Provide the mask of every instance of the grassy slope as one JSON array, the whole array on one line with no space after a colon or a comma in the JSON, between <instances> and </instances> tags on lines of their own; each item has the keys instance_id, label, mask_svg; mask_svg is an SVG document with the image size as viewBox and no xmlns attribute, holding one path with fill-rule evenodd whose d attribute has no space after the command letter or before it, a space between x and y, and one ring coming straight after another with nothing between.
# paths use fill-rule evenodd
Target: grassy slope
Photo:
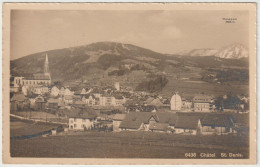
<instances>
[{"instance_id":1,"label":"grassy slope","mask_svg":"<svg viewBox=\"0 0 260 167\"><path fill-rule=\"evenodd\" d=\"M56 136L44 138L36 138L28 140L11 141L11 155L14 157L55 157L100 158L185 158L184 154L188 152L195 152L197 153L206 152L216 153L218 157L221 152L231 152L236 153L238 152L243 154L244 158L248 157L248 147L247 143L248 139L243 137L223 136L196 136L174 135L155 133L139 133L135 132L129 133L128 131L127 135L124 133L90 133L80 136Z\"/></svg>"}]
</instances>

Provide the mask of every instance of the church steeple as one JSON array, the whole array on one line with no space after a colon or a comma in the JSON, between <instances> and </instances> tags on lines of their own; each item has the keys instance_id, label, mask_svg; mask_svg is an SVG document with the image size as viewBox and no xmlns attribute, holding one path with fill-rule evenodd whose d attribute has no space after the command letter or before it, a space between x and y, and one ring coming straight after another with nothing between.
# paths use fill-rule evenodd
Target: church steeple
<instances>
[{"instance_id":1,"label":"church steeple","mask_svg":"<svg viewBox=\"0 0 260 167\"><path fill-rule=\"evenodd\" d=\"M49 74L49 69L48 60L48 56L46 52L46 56L44 66L44 72L45 74Z\"/></svg>"}]
</instances>

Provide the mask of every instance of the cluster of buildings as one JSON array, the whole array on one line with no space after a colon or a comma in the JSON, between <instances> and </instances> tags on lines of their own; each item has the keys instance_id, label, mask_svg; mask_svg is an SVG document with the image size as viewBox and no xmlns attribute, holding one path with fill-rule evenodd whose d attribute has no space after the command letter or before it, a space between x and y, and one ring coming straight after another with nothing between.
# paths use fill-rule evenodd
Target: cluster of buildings
<instances>
[{"instance_id":1,"label":"cluster of buildings","mask_svg":"<svg viewBox=\"0 0 260 167\"><path fill-rule=\"evenodd\" d=\"M215 109L214 101L213 97L205 95L199 95L189 99L184 98L177 92L169 99L158 96L152 96L143 92L125 91L121 90L119 82L115 83L114 87L74 87L55 85L52 84L51 76L49 71L48 58L46 54L44 65L44 73L35 74L31 77L12 77L10 87L12 95L10 100L11 102L11 111L33 110L38 111L53 111L57 113L64 110L69 111L65 114L68 121L68 126L70 130L87 130L100 127L105 124L116 132L121 131L147 131L183 134L221 134L236 133L236 123L231 115L214 113ZM117 107L119 113L111 115L107 114L100 114L101 109L111 110ZM95 114L88 112L88 108L92 108L97 111Z\"/></svg>"},{"instance_id":2,"label":"cluster of buildings","mask_svg":"<svg viewBox=\"0 0 260 167\"><path fill-rule=\"evenodd\" d=\"M209 113L205 114L189 113L181 113L159 112L133 112L125 114L115 114L112 119L111 126L114 132L127 131L147 131L165 133L169 133L189 135L195 135L199 134L206 135L221 135L232 134L237 133L237 123L233 116L229 114ZM79 115L71 116L69 120L69 130L87 130L96 127L98 122L98 116L86 114L87 115Z\"/></svg>"}]
</instances>

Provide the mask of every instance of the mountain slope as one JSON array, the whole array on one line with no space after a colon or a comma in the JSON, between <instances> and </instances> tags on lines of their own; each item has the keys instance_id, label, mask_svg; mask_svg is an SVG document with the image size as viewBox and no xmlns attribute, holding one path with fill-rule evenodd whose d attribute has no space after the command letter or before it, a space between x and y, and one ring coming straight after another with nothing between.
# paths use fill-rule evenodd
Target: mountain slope
<instances>
[{"instance_id":1,"label":"mountain slope","mask_svg":"<svg viewBox=\"0 0 260 167\"><path fill-rule=\"evenodd\" d=\"M234 66L237 68L248 68L248 61L245 59L227 59L217 58L214 56L199 56L200 54L209 55L213 53L214 51L210 49L203 51L199 49L193 52L193 56L168 55L159 53L133 45L113 42L98 42L87 45L76 47L53 50L33 54L11 61L11 74L14 76L24 76L36 73L43 72L43 67L45 59L45 55L47 52L49 59L49 68L53 80L59 80L64 81L81 79L84 80L92 81L96 80L96 82L113 80L118 79L123 80L127 83L135 82L139 82L154 74L162 74L162 73L174 78L178 74L190 73L192 68L190 67L195 67L204 70L211 68L233 68ZM111 77L106 80L104 79L107 75Z\"/></svg>"},{"instance_id":2,"label":"mountain slope","mask_svg":"<svg viewBox=\"0 0 260 167\"><path fill-rule=\"evenodd\" d=\"M228 59L234 59L247 58L249 55L247 48L240 44L234 44L227 46L223 48L217 53L214 55L217 57Z\"/></svg>"},{"instance_id":3,"label":"mountain slope","mask_svg":"<svg viewBox=\"0 0 260 167\"><path fill-rule=\"evenodd\" d=\"M165 55L153 51L129 44L124 44L112 42L98 42L83 46L53 50L45 52L37 53L30 55L26 56L22 58L11 61L11 71L12 75L22 75L36 73L43 71L43 65L45 58L45 53L47 53L49 58L49 66L52 77L53 78L61 80L76 79L80 78L83 76L93 75L97 75L106 72L107 69L111 67L118 67L128 62L124 63L125 60L131 60L137 63L149 63L156 66L156 62L165 59Z\"/></svg>"}]
</instances>

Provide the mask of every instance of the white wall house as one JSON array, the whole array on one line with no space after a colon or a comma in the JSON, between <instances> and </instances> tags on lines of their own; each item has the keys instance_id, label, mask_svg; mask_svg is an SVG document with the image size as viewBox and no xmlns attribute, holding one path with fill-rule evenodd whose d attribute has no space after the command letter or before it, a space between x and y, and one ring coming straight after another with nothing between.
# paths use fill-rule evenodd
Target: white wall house
<instances>
[{"instance_id":1,"label":"white wall house","mask_svg":"<svg viewBox=\"0 0 260 167\"><path fill-rule=\"evenodd\" d=\"M100 105L103 106L115 106L116 105L115 101L115 97L111 96L102 96L98 99L100 99Z\"/></svg>"},{"instance_id":2,"label":"white wall house","mask_svg":"<svg viewBox=\"0 0 260 167\"><path fill-rule=\"evenodd\" d=\"M59 94L59 89L55 86L53 87L52 87L51 91L51 95L54 96L58 96Z\"/></svg>"},{"instance_id":3,"label":"white wall house","mask_svg":"<svg viewBox=\"0 0 260 167\"><path fill-rule=\"evenodd\" d=\"M94 128L94 125L96 121L96 118L93 118L81 116L75 116L77 117L73 117L69 118L69 129L72 130L91 130L89 129Z\"/></svg>"}]
</instances>

